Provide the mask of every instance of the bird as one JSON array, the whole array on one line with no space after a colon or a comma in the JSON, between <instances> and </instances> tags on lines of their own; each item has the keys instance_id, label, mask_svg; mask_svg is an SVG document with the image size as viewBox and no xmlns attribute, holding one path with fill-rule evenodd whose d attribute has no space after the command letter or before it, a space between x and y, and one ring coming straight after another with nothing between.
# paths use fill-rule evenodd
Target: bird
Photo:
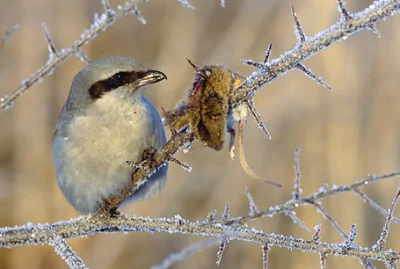
<instances>
[{"instance_id":1,"label":"bird","mask_svg":"<svg viewBox=\"0 0 400 269\"><path fill-rule=\"evenodd\" d=\"M107 198L117 195L131 182L135 168L126 164L127 161L137 163L143 160L143 152L149 148L158 149L167 142L163 124L155 107L143 94L144 86L167 79L166 75L160 71L146 68L134 59L118 56L112 56L99 59L88 64L73 78L68 97L59 115L53 138L53 161L55 168L58 185L68 202L79 212L83 214L96 213ZM131 201L145 198L149 198L164 187L167 177L168 165L164 165L125 201Z\"/></svg>"}]
</instances>

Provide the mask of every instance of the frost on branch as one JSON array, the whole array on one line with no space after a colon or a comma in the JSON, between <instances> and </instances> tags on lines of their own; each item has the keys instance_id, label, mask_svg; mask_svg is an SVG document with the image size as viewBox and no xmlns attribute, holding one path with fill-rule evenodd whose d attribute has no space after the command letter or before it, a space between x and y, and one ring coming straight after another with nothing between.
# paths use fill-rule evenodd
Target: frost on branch
<instances>
[{"instance_id":1,"label":"frost on branch","mask_svg":"<svg viewBox=\"0 0 400 269\"><path fill-rule=\"evenodd\" d=\"M384 249L390 229L391 222L393 218L393 216L394 210L400 196L400 189L398 189L396 195L391 204L389 208L387 213L387 217L383 227L383 230L380 237L376 243L373 247L373 249L381 250Z\"/></svg>"},{"instance_id":2,"label":"frost on branch","mask_svg":"<svg viewBox=\"0 0 400 269\"><path fill-rule=\"evenodd\" d=\"M306 36L299 21L297 17L297 15L293 6L292 6L291 10L294 18L295 24L295 32L298 43L301 44L305 42L306 40Z\"/></svg>"}]
</instances>

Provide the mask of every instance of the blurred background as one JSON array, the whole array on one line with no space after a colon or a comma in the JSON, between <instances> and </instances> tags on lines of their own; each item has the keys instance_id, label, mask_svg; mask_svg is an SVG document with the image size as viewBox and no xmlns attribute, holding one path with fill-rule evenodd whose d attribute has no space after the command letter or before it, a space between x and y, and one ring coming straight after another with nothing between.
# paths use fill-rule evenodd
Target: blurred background
<instances>
[{"instance_id":1,"label":"blurred background","mask_svg":"<svg viewBox=\"0 0 400 269\"><path fill-rule=\"evenodd\" d=\"M286 188L278 189L249 178L242 169L238 160L232 161L226 148L218 153L195 142L189 154L178 153L177 157L193 166L191 174L171 163L166 188L151 200L134 203L121 209L127 214L140 216L171 217L177 214L190 220L203 220L212 209L222 211L227 201L231 206L231 215L236 216L248 214L248 203L243 191L248 186L260 210L290 200L294 175L292 167L295 147L300 147L303 195L311 194L324 184L334 185L349 184L370 174L387 173L400 168L400 93L398 77L400 66L400 14L378 25L382 38L365 31L316 55L304 63L334 88L333 94L297 71L290 72L256 94L255 102L274 139L270 142L250 117L245 130L245 143L248 163L257 173L284 184ZM223 64L245 76L255 70L240 63L240 59L262 60L265 48L273 41L272 59L293 48L296 42L290 8L293 4L307 34L312 35L330 26L339 19L336 1L227 0L225 10L218 0L190 0L197 10L186 9L176 0L154 0L139 7L148 24L141 25L133 15L123 18L83 48L91 60L113 55L132 57L149 67L161 70L168 75L168 80L148 88L146 94L158 108L172 109L192 83L193 71L186 61L186 57L198 64ZM13 109L0 113L0 227L65 220L78 215L67 202L58 188L52 163L52 135L59 112L67 96L72 78L85 64L77 58L71 58L41 83L34 86L16 102ZM0 96L8 94L47 61L48 51L41 24L45 21L58 49L69 46L92 21L95 12L103 13L100 0L18 0L12 1L0 0L1 34L16 23L22 25L0 53ZM127 234L97 235L68 241L90 268L148 268L160 262L169 254L206 238L185 235L131 233ZM355 194L347 193L321 201L346 232L352 223L357 223L357 244L370 247L379 237L385 218L364 203ZM28 246L9 249L0 249L0 268L68 268L50 246ZM219 268L262 268L261 249L257 244L233 241L227 247ZM270 268L319 268L319 257L315 254L273 248L270 254ZM305 232L284 215L249 223L249 227L254 227L268 233L276 233L310 239L312 235ZM341 236L312 207L298 209L297 214L311 229L322 220L322 240L328 242L342 242ZM389 206L399 184L398 178L363 188L368 195L385 208ZM184 262L176 264L172 268L216 268L216 246L197 253ZM357 260L348 258L328 257L328 268L361 268ZM400 251L400 224L393 224L387 247ZM351 12L363 10L372 0L349 0L347 4ZM110 0L112 7L125 2L119 0Z\"/></svg>"}]
</instances>

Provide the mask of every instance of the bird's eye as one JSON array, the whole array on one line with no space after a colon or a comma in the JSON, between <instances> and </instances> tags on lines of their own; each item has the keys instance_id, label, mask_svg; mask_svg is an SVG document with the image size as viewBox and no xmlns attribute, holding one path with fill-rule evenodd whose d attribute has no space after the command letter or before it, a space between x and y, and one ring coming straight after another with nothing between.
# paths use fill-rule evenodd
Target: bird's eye
<instances>
[{"instance_id":1,"label":"bird's eye","mask_svg":"<svg viewBox=\"0 0 400 269\"><path fill-rule=\"evenodd\" d=\"M113 77L114 79L118 81L122 81L125 80L127 73L125 72L118 72L120 73L116 73Z\"/></svg>"}]
</instances>

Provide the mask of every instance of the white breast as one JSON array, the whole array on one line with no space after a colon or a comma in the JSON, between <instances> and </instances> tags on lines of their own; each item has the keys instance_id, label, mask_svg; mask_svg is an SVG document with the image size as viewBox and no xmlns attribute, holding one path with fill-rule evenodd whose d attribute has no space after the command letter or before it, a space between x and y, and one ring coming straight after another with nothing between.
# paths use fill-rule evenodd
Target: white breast
<instances>
[{"instance_id":1,"label":"white breast","mask_svg":"<svg viewBox=\"0 0 400 269\"><path fill-rule=\"evenodd\" d=\"M165 143L165 133L158 113L149 101L141 96L133 100L123 100L118 96L110 93L97 100L87 111L87 115L74 118L68 126L68 138L54 138L54 160L57 172L57 176L60 187L68 200L76 209L84 213L93 212L97 209L99 203L108 196L117 194L124 186L130 182L133 170L124 162L129 161L137 162L141 160L143 151L151 147L158 148Z\"/></svg>"}]
</instances>

